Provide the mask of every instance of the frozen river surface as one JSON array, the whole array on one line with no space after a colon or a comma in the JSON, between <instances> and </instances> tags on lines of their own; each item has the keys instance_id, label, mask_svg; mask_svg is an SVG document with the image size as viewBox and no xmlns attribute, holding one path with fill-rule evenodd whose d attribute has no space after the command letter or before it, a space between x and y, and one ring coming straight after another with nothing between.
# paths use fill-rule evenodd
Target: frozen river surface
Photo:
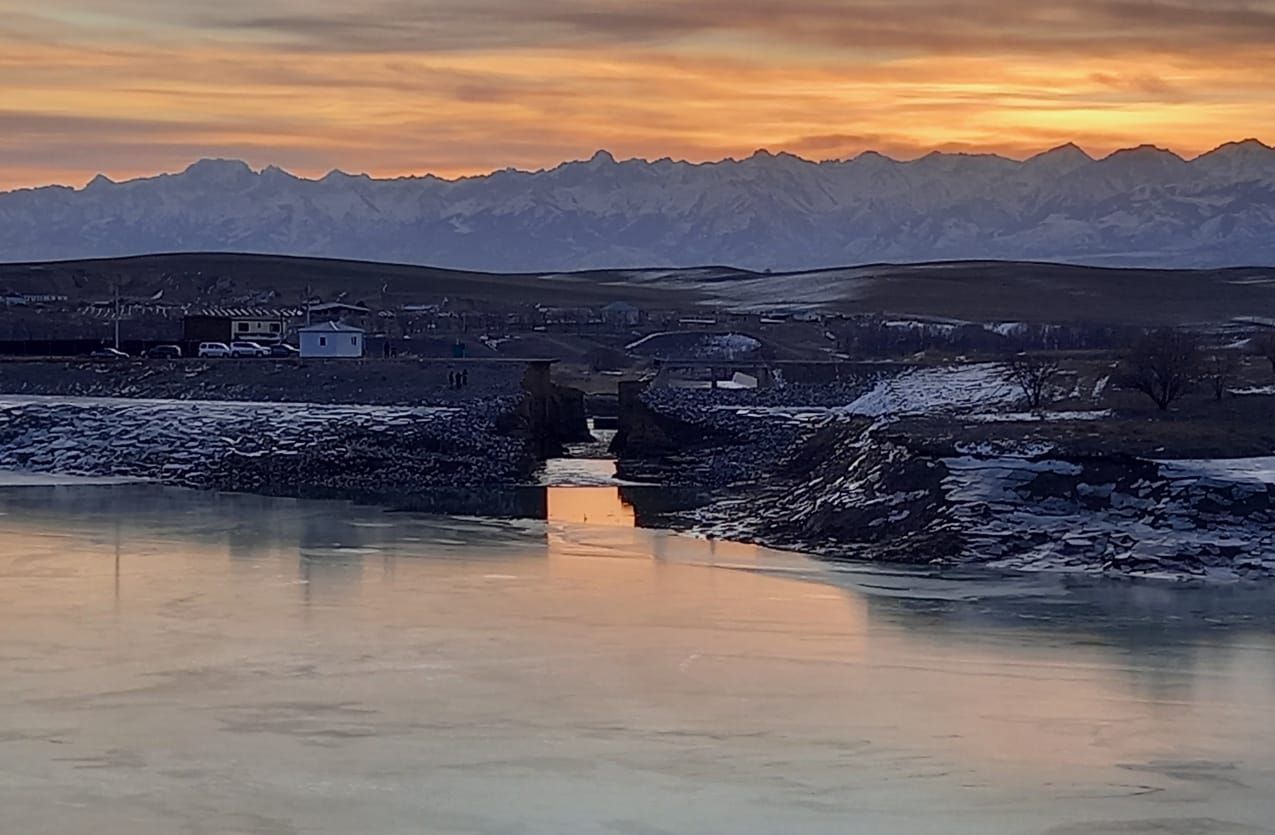
<instances>
[{"instance_id":1,"label":"frozen river surface","mask_svg":"<svg viewBox=\"0 0 1275 835\"><path fill-rule=\"evenodd\" d=\"M550 490L547 522L503 523L390 513L338 504L191 493L144 485L24 485L0 489L0 832L27 835L498 833L503 834L812 833L1256 833L1275 828L1275 617L1265 588L1194 588L1112 582L834 573L798 557L638 530L612 487Z\"/></svg>"}]
</instances>

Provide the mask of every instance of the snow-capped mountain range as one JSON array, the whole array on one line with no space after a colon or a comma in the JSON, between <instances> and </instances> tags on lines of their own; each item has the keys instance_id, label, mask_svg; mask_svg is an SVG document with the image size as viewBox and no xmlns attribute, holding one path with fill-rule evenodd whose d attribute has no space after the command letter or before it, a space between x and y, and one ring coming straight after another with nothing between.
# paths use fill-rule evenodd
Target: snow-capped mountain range
<instances>
[{"instance_id":1,"label":"snow-capped mountain range","mask_svg":"<svg viewBox=\"0 0 1275 835\"><path fill-rule=\"evenodd\" d=\"M999 156L934 153L914 161L897 161L872 151L846 161L811 162L786 153L758 152L746 159L696 164L665 159L617 161L607 152L538 172L506 170L451 181L432 176L380 180L335 171L317 180L302 179L274 166L257 172L241 161L201 160L180 173L116 183L101 175L81 189L57 186L0 193L0 261L48 260L178 251L227 251L309 255L499 271L560 271L580 269L725 264L752 269L798 270L845 264L977 258L1177 267L1275 264L1275 150L1256 140L1230 143L1190 161L1165 150L1145 145L1097 159L1069 144L1020 162Z\"/></svg>"}]
</instances>

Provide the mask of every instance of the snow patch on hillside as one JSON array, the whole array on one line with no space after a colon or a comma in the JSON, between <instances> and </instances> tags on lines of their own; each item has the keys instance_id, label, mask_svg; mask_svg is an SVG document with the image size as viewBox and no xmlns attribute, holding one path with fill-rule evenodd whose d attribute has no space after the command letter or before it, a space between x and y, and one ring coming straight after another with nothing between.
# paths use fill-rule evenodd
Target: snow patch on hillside
<instances>
[{"instance_id":1,"label":"snow patch on hillside","mask_svg":"<svg viewBox=\"0 0 1275 835\"><path fill-rule=\"evenodd\" d=\"M1022 399L1021 391L1008 380L1002 366L990 362L956 367L914 369L881 380L869 391L844 408L847 413L860 416L890 418L934 414L962 414L1014 404Z\"/></svg>"}]
</instances>

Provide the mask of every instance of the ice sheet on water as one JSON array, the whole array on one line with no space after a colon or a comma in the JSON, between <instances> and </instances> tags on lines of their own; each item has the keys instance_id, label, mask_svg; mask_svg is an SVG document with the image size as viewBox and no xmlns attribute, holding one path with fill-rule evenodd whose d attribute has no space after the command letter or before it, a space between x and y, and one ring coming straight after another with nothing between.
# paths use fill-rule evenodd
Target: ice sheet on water
<instances>
[{"instance_id":1,"label":"ice sheet on water","mask_svg":"<svg viewBox=\"0 0 1275 835\"><path fill-rule=\"evenodd\" d=\"M1188 478L1193 479L1206 478L1228 481L1267 484L1275 485L1275 456L1225 459L1188 459L1160 461L1162 475L1171 478Z\"/></svg>"},{"instance_id":2,"label":"ice sheet on water","mask_svg":"<svg viewBox=\"0 0 1275 835\"><path fill-rule=\"evenodd\" d=\"M113 485L140 483L141 479L117 477L97 477L0 470L0 488L27 487Z\"/></svg>"}]
</instances>

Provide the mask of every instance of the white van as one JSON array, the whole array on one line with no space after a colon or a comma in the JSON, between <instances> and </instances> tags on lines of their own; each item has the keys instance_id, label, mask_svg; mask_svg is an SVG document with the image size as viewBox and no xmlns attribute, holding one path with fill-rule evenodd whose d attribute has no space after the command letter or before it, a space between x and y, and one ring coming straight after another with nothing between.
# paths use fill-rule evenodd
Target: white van
<instances>
[{"instance_id":1,"label":"white van","mask_svg":"<svg viewBox=\"0 0 1275 835\"><path fill-rule=\"evenodd\" d=\"M227 344L215 342L206 342L200 344L198 350L198 358L226 358L232 356L231 350Z\"/></svg>"}]
</instances>

